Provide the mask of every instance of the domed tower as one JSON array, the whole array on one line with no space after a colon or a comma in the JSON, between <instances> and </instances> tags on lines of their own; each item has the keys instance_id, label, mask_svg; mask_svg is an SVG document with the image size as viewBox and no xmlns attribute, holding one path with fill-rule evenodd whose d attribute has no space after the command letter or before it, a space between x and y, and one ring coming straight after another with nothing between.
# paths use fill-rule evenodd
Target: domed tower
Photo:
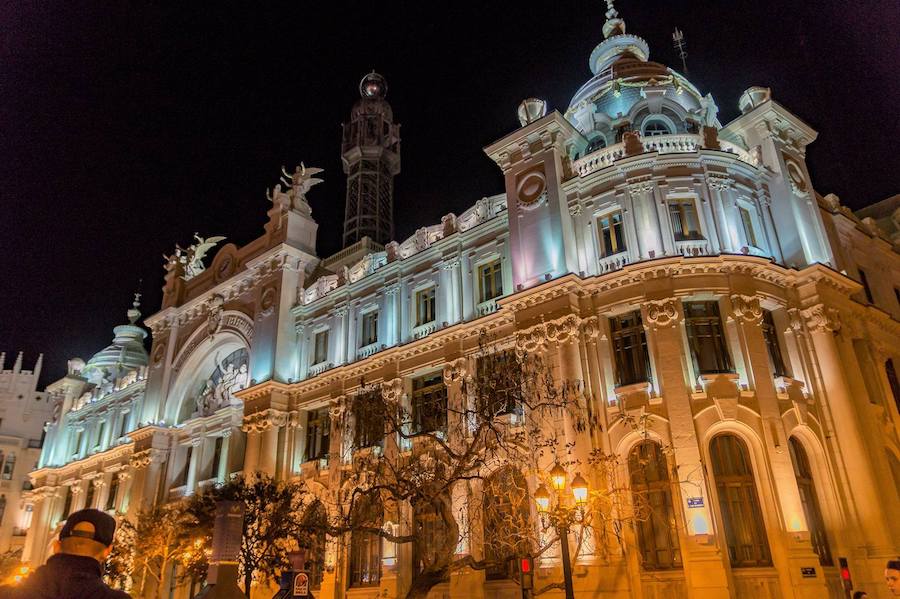
<instances>
[{"instance_id":1,"label":"domed tower","mask_svg":"<svg viewBox=\"0 0 900 599\"><path fill-rule=\"evenodd\" d=\"M343 244L346 248L366 236L383 245L394 238L393 214L393 179L400 171L400 125L393 122L392 109L386 100L387 84L384 78L373 71L361 80L359 87L361 97L353 107L349 124L343 124L342 160L344 171L348 176L343 239Z\"/></svg>"},{"instance_id":2,"label":"domed tower","mask_svg":"<svg viewBox=\"0 0 900 599\"><path fill-rule=\"evenodd\" d=\"M596 46L590 56L589 66L593 76L578 90L564 116L587 138L588 147L581 149L581 155L621 142L626 132L637 132L642 138L683 133L700 133L704 127L722 128L717 120L717 108L711 96L704 96L681 74L661 64L649 60L649 46L644 39L626 32L625 22L620 17L611 0L607 0L606 22L603 27L604 40Z\"/></svg>"}]
</instances>

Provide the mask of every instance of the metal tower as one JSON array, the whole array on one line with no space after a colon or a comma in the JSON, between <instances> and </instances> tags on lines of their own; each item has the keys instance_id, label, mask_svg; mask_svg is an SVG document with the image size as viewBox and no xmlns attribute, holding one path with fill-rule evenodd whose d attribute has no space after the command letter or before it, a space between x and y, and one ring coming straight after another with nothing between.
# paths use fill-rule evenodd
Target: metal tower
<instances>
[{"instance_id":1,"label":"metal tower","mask_svg":"<svg viewBox=\"0 0 900 599\"><path fill-rule=\"evenodd\" d=\"M392 110L386 100L387 84L383 77L373 71L362 79L359 87L361 98L352 109L350 123L343 125L342 160L344 172L348 176L343 241L345 248L367 236L379 244L385 244L394 238L393 211L393 179L400 171L400 147L399 124L394 124Z\"/></svg>"}]
</instances>

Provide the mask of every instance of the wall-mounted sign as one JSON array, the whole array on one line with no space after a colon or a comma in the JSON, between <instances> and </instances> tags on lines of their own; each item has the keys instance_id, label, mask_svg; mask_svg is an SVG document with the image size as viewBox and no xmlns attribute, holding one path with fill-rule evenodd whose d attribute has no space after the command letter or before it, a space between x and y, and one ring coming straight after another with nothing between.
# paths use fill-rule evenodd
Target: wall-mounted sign
<instances>
[{"instance_id":1,"label":"wall-mounted sign","mask_svg":"<svg viewBox=\"0 0 900 599\"><path fill-rule=\"evenodd\" d=\"M309 597L309 578L307 573L303 572L298 572L295 576L293 583L293 597Z\"/></svg>"},{"instance_id":2,"label":"wall-mounted sign","mask_svg":"<svg viewBox=\"0 0 900 599\"><path fill-rule=\"evenodd\" d=\"M800 570L803 578L816 578L816 569L813 567L801 567Z\"/></svg>"},{"instance_id":3,"label":"wall-mounted sign","mask_svg":"<svg viewBox=\"0 0 900 599\"><path fill-rule=\"evenodd\" d=\"M704 506L704 502L703 497L688 497L687 500L687 504L689 508L699 508Z\"/></svg>"}]
</instances>

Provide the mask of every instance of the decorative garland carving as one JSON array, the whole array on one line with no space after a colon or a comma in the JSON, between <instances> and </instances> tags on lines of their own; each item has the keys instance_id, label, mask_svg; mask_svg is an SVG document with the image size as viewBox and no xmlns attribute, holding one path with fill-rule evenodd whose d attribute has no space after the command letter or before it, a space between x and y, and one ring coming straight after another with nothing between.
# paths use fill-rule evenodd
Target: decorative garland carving
<instances>
[{"instance_id":1,"label":"decorative garland carving","mask_svg":"<svg viewBox=\"0 0 900 599\"><path fill-rule=\"evenodd\" d=\"M672 297L659 300L651 300L643 303L646 313L647 324L654 328L663 328L673 326L680 320L680 315L678 309L678 302L677 298Z\"/></svg>"},{"instance_id":2,"label":"decorative garland carving","mask_svg":"<svg viewBox=\"0 0 900 599\"><path fill-rule=\"evenodd\" d=\"M285 426L288 420L288 413L286 412L269 408L252 414L246 415L243 420L241 431L248 432L260 433L273 428L279 428Z\"/></svg>"},{"instance_id":3,"label":"decorative garland carving","mask_svg":"<svg viewBox=\"0 0 900 599\"><path fill-rule=\"evenodd\" d=\"M383 400L388 404L398 404L403 394L403 379L399 378L396 378L389 381L382 382L381 389Z\"/></svg>"},{"instance_id":4,"label":"decorative garland carving","mask_svg":"<svg viewBox=\"0 0 900 599\"><path fill-rule=\"evenodd\" d=\"M818 304L801 311L805 320L807 329L812 333L821 332L826 332L837 333L841 327L840 316L838 311L833 308L827 307L823 304Z\"/></svg>"},{"instance_id":5,"label":"decorative garland carving","mask_svg":"<svg viewBox=\"0 0 900 599\"><path fill-rule=\"evenodd\" d=\"M763 311L760 305L759 297L736 294L731 296L732 307L735 318L739 321L745 324L758 324L762 321Z\"/></svg>"}]
</instances>

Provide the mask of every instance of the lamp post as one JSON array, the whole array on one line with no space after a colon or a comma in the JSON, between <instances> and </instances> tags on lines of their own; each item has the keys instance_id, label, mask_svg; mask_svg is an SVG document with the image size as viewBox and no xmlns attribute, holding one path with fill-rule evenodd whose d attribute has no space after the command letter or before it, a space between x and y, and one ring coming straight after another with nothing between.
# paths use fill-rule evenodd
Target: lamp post
<instances>
[{"instance_id":1,"label":"lamp post","mask_svg":"<svg viewBox=\"0 0 900 599\"><path fill-rule=\"evenodd\" d=\"M588 484L579 472L572 481L571 488L575 505L570 507L564 496L567 480L566 470L557 462L550 472L550 482L556 497L555 506L549 491L542 483L536 491L534 496L544 529L552 526L556 531L560 540L564 582L566 599L574 599L574 595L568 539L570 524L583 522L588 496Z\"/></svg>"}]
</instances>

